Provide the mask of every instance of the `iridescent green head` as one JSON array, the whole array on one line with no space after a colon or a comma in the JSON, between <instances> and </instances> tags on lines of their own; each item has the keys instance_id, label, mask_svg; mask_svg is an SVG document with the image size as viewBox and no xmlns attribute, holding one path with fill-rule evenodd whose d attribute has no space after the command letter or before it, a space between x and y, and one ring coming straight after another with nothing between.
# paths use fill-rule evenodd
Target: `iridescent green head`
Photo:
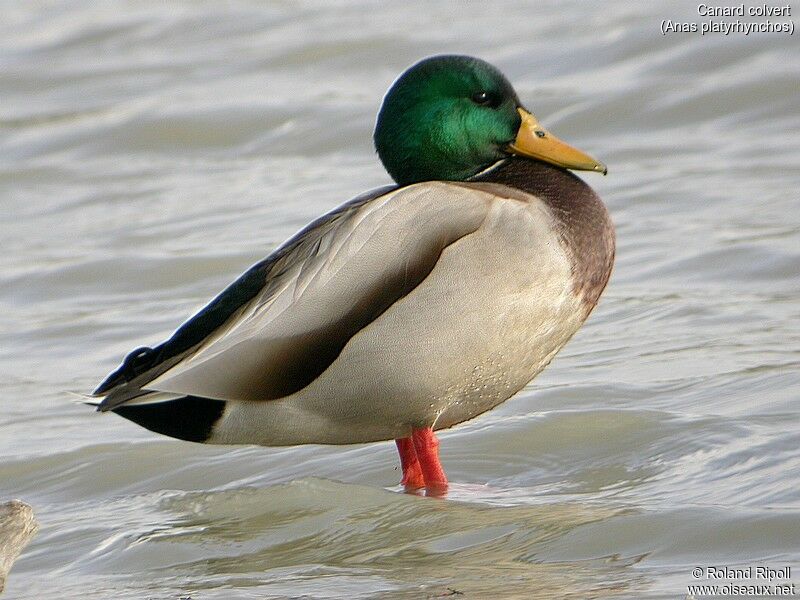
<instances>
[{"instance_id":1,"label":"iridescent green head","mask_svg":"<svg viewBox=\"0 0 800 600\"><path fill-rule=\"evenodd\" d=\"M512 153L547 161L568 168L582 168L601 171L606 168L580 152L581 161L576 162L574 155L565 161L561 156L549 156L539 148L549 135L548 143L555 142L574 151L540 127L533 116L523 109L512 86L499 70L482 60L468 56L444 55L425 59L412 66L397 79L386 94L378 116L374 136L375 145L381 161L394 180L402 185L429 180L466 180Z\"/></svg>"}]
</instances>

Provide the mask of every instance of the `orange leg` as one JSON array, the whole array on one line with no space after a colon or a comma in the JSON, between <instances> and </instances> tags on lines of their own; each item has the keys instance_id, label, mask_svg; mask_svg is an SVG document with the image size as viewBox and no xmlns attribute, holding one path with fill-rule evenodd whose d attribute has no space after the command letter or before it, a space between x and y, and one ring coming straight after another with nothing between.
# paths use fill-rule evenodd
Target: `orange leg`
<instances>
[{"instance_id":1,"label":"orange leg","mask_svg":"<svg viewBox=\"0 0 800 600\"><path fill-rule=\"evenodd\" d=\"M439 459L439 443L432 428L412 429L412 439L418 463L420 467L425 486L429 495L442 494L448 487L447 479Z\"/></svg>"},{"instance_id":2,"label":"orange leg","mask_svg":"<svg viewBox=\"0 0 800 600\"><path fill-rule=\"evenodd\" d=\"M401 483L408 489L415 489L425 487L425 482L412 437L395 439L400 457L403 476Z\"/></svg>"}]
</instances>

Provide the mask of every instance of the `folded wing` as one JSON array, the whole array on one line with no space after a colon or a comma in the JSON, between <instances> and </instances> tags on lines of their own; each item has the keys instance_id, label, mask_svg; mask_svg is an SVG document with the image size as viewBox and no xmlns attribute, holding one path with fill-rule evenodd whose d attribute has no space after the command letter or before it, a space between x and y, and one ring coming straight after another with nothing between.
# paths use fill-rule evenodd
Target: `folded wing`
<instances>
[{"instance_id":1,"label":"folded wing","mask_svg":"<svg viewBox=\"0 0 800 600\"><path fill-rule=\"evenodd\" d=\"M103 411L146 396L190 395L223 400L264 401L288 396L304 388L334 362L349 340L397 301L412 291L434 268L444 248L479 228L487 214L493 195L463 186L439 182L428 182L360 197L318 220L240 278L205 309L179 329L170 341L180 352L161 351L161 357L143 352L142 366L114 386L107 386L114 374L95 392L107 395L100 406ZM200 341L195 321L210 318L203 314L227 295L246 299L217 315L217 327L206 326ZM185 339L176 339L183 329Z\"/></svg>"}]
</instances>

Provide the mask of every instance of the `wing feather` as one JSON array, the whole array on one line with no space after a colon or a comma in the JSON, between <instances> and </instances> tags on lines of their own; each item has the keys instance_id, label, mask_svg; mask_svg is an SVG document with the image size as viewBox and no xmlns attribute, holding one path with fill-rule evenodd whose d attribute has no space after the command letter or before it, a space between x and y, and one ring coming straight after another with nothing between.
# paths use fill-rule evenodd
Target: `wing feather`
<instances>
[{"instance_id":1,"label":"wing feather","mask_svg":"<svg viewBox=\"0 0 800 600\"><path fill-rule=\"evenodd\" d=\"M350 339L418 285L431 272L445 247L481 227L493 195L443 182L428 182L385 192L359 202L353 201L318 221L253 269L263 278L259 289L198 343L160 362L112 391L100 406L106 410L152 391L191 395L222 400L264 401L288 396L307 386L335 360Z\"/></svg>"}]
</instances>

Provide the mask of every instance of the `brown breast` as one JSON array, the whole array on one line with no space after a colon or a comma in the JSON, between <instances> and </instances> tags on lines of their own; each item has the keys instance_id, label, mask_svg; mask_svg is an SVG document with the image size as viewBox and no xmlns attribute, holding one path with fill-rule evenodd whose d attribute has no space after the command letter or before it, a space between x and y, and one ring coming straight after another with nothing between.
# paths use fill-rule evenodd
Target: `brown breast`
<instances>
[{"instance_id":1,"label":"brown breast","mask_svg":"<svg viewBox=\"0 0 800 600\"><path fill-rule=\"evenodd\" d=\"M580 296L590 310L594 307L607 283L613 266L615 250L615 237L613 224L604 204L594 191L581 179L569 171L537 161L512 157L500 163L495 167L475 177L472 181L501 184L516 188L538 197L548 205L560 223L562 240L572 260L575 293Z\"/></svg>"}]
</instances>

